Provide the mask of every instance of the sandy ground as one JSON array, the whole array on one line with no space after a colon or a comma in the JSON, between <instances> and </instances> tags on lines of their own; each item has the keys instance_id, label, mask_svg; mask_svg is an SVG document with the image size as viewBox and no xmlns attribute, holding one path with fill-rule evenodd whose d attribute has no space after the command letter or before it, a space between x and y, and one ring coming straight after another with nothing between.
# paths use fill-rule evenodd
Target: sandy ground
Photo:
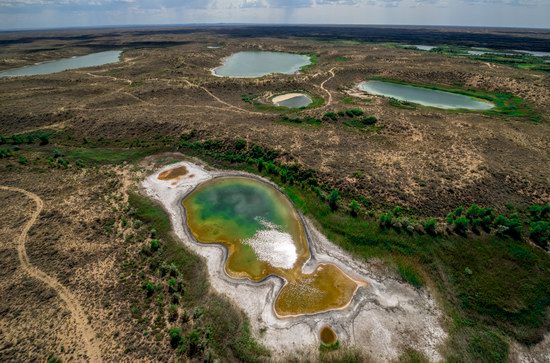
<instances>
[{"instance_id":1,"label":"sandy ground","mask_svg":"<svg viewBox=\"0 0 550 363\"><path fill-rule=\"evenodd\" d=\"M279 103L295 97L304 96L308 97L308 96L302 93L289 93L281 95L280 95L273 98L272 101L274 104L279 105Z\"/></svg>"},{"instance_id":2,"label":"sandy ground","mask_svg":"<svg viewBox=\"0 0 550 363\"><path fill-rule=\"evenodd\" d=\"M185 223L185 212L180 201L199 184L212 178L227 175L244 175L240 172L208 171L199 165L185 161L161 168L144 180L142 186L147 194L161 203L170 216L174 230L185 246L206 259L209 277L214 290L227 296L248 314L254 335L273 352L276 357L297 351L316 351L320 343L319 332L323 326L330 325L336 332L342 344L362 349L375 359L382 362L397 358L404 349L410 347L423 352L434 362L442 359L438 349L448 336L441 325L442 315L430 293L426 289L418 290L391 277L378 275L374 270L376 262L368 263L355 259L326 239L313 225L311 221L303 219L308 236L312 257L304 267L304 272L312 271L320 263L334 263L354 279L366 281L366 285L359 288L351 302L345 309L282 319L277 318L272 305L284 282L279 277L271 277L259 283L232 279L224 273L225 249L220 245L199 245L188 232ZM157 179L161 172L184 165L190 173L177 179L164 181Z\"/></svg>"}]
</instances>

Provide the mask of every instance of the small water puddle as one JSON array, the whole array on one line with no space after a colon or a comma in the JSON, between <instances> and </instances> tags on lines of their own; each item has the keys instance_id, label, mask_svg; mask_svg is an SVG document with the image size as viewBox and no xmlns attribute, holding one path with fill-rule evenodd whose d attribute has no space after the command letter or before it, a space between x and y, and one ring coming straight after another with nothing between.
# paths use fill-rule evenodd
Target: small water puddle
<instances>
[{"instance_id":1,"label":"small water puddle","mask_svg":"<svg viewBox=\"0 0 550 363\"><path fill-rule=\"evenodd\" d=\"M290 108L299 108L306 107L312 103L312 99L308 95L300 93L289 93L287 94L279 95L272 98L271 100L274 105L279 106Z\"/></svg>"}]
</instances>

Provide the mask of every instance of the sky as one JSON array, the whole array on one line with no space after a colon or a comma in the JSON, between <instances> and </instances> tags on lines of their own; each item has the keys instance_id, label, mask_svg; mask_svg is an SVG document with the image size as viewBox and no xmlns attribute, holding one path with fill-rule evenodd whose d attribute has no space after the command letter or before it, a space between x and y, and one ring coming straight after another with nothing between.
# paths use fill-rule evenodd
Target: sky
<instances>
[{"instance_id":1,"label":"sky","mask_svg":"<svg viewBox=\"0 0 550 363\"><path fill-rule=\"evenodd\" d=\"M281 24L347 24L390 25L439 25L550 28L550 0L147 0L0 0L0 29L4 30L123 25L213 23L258 23Z\"/></svg>"}]
</instances>

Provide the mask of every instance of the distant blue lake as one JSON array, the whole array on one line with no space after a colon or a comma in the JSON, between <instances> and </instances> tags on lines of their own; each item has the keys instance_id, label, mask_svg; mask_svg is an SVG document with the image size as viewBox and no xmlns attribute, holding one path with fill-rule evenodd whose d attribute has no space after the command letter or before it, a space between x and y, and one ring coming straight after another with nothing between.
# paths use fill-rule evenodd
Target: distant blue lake
<instances>
[{"instance_id":1,"label":"distant blue lake","mask_svg":"<svg viewBox=\"0 0 550 363\"><path fill-rule=\"evenodd\" d=\"M311 61L309 56L303 55L279 52L257 51L245 51L236 53L225 59L223 65L214 69L213 73L218 76L241 78L250 78L261 77L266 75L275 73L286 74L293 74L297 72L304 66L309 65Z\"/></svg>"},{"instance_id":2,"label":"distant blue lake","mask_svg":"<svg viewBox=\"0 0 550 363\"><path fill-rule=\"evenodd\" d=\"M414 86L381 81L374 81L361 82L359 89L370 94L394 98L398 100L411 102L426 106L447 109L487 110L493 108L493 104L464 95Z\"/></svg>"},{"instance_id":3,"label":"distant blue lake","mask_svg":"<svg viewBox=\"0 0 550 363\"><path fill-rule=\"evenodd\" d=\"M50 74L72 69L84 68L119 62L122 51L117 50L115 51L109 51L94 53L83 56L78 56L70 58L66 58L54 61L46 62L7 70L0 72L0 77L8 77L25 76Z\"/></svg>"}]
</instances>

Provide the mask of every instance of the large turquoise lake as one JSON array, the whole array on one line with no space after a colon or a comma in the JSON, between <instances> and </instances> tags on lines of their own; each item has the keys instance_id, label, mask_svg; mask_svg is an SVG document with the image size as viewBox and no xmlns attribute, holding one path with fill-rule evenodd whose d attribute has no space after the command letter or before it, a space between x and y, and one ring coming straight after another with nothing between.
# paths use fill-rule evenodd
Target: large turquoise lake
<instances>
[{"instance_id":1,"label":"large turquoise lake","mask_svg":"<svg viewBox=\"0 0 550 363\"><path fill-rule=\"evenodd\" d=\"M401 101L405 101L415 103L426 106L447 109L489 110L495 106L491 103L480 100L464 95L414 86L381 81L373 81L365 81L359 85L359 89L370 94L394 98Z\"/></svg>"},{"instance_id":2,"label":"large turquoise lake","mask_svg":"<svg viewBox=\"0 0 550 363\"><path fill-rule=\"evenodd\" d=\"M311 63L310 57L305 55L278 52L258 51L246 51L236 53L225 59L223 65L214 69L213 73L218 76L240 78L250 78L261 77L266 75L275 73L284 74L293 74L299 71L303 67Z\"/></svg>"},{"instance_id":3,"label":"large turquoise lake","mask_svg":"<svg viewBox=\"0 0 550 363\"><path fill-rule=\"evenodd\" d=\"M52 61L8 70L0 72L0 77L8 77L25 76L50 74L72 69L84 68L98 66L106 64L115 63L119 61L122 51L117 50L115 51L109 51L94 53L83 56L79 56Z\"/></svg>"}]
</instances>

